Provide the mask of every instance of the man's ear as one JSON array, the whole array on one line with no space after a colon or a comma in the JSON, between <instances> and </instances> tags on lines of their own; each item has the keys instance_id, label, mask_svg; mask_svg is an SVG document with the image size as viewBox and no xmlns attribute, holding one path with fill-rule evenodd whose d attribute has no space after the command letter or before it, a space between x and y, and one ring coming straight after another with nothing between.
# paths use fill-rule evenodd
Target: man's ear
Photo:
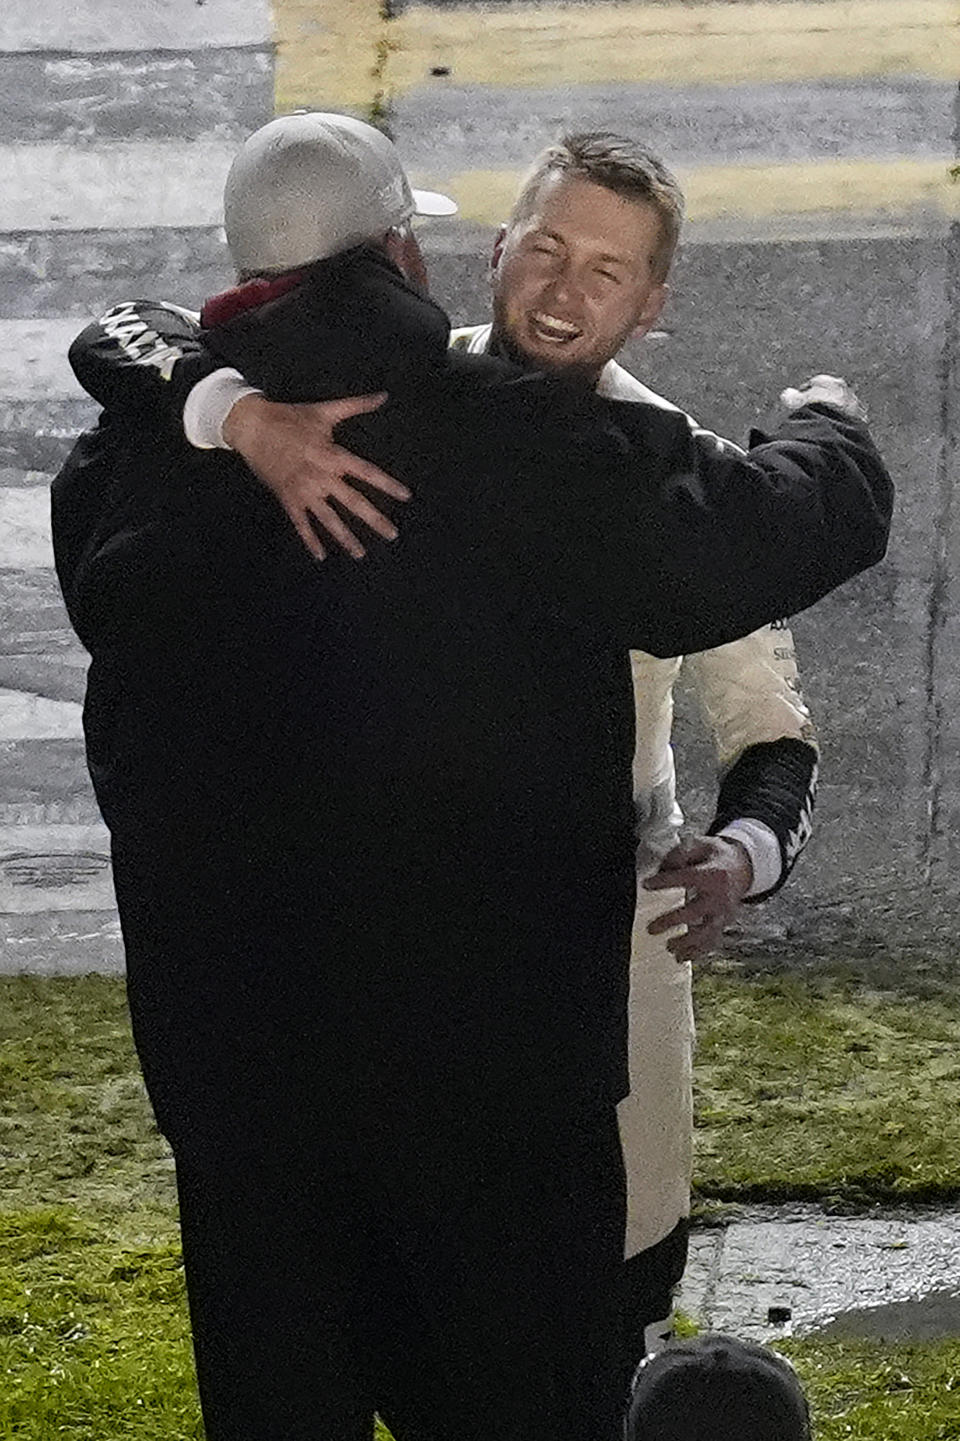
<instances>
[{"instance_id":1,"label":"man's ear","mask_svg":"<svg viewBox=\"0 0 960 1441\"><path fill-rule=\"evenodd\" d=\"M383 237L382 246L389 258L409 281L427 293L429 292L429 280L419 243L411 228L407 225L397 229L391 230Z\"/></svg>"},{"instance_id":2,"label":"man's ear","mask_svg":"<svg viewBox=\"0 0 960 1441\"><path fill-rule=\"evenodd\" d=\"M507 233L507 228L506 224L501 224L498 228L490 261L489 274L491 279L498 270Z\"/></svg>"},{"instance_id":3,"label":"man's ear","mask_svg":"<svg viewBox=\"0 0 960 1441\"><path fill-rule=\"evenodd\" d=\"M388 257L398 268L402 268L404 248L403 240L400 233L396 228L384 233L380 242L380 247Z\"/></svg>"},{"instance_id":4,"label":"man's ear","mask_svg":"<svg viewBox=\"0 0 960 1441\"><path fill-rule=\"evenodd\" d=\"M664 309L670 293L670 286L664 281L652 289L647 298L632 334L633 338L639 339L645 336L654 326L659 319Z\"/></svg>"}]
</instances>

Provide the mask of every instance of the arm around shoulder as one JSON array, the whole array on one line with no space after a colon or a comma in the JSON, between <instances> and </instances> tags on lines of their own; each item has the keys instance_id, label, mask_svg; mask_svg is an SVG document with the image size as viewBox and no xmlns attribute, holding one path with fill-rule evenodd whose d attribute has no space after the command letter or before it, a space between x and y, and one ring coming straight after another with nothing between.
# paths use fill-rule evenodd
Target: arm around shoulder
<instances>
[{"instance_id":1,"label":"arm around shoulder","mask_svg":"<svg viewBox=\"0 0 960 1441\"><path fill-rule=\"evenodd\" d=\"M134 299L112 307L77 336L69 350L69 362L81 386L106 409L124 415L168 417L180 425L187 399L195 384L221 367L208 353L196 314L164 302Z\"/></svg>"},{"instance_id":2,"label":"arm around shoulder","mask_svg":"<svg viewBox=\"0 0 960 1441\"><path fill-rule=\"evenodd\" d=\"M710 649L744 636L779 616L802 611L885 555L892 513L893 487L888 471L863 421L820 404L804 407L786 419L773 436L754 434L746 453L708 433L690 430L685 421L667 417L657 423L672 428L648 468L660 475L638 541L637 568L661 600L659 613L638 616L644 633L631 636L629 644L664 657Z\"/></svg>"}]
</instances>

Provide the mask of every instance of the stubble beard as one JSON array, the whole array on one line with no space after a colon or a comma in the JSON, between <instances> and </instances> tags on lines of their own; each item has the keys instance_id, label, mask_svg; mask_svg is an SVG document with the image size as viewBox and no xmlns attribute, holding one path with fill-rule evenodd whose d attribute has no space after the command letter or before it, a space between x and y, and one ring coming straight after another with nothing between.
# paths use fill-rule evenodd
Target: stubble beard
<instances>
[{"instance_id":1,"label":"stubble beard","mask_svg":"<svg viewBox=\"0 0 960 1441\"><path fill-rule=\"evenodd\" d=\"M564 363L551 364L544 356L528 354L510 334L506 327L495 313L487 353L508 361L524 370L544 373L561 382L577 389L595 390L602 367L580 365L576 363Z\"/></svg>"}]
</instances>

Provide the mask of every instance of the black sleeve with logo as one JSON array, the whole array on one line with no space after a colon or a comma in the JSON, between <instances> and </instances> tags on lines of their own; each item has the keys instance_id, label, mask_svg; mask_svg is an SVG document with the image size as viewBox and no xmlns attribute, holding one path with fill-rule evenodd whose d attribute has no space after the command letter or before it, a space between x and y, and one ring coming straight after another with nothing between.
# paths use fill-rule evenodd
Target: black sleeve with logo
<instances>
[{"instance_id":1,"label":"black sleeve with logo","mask_svg":"<svg viewBox=\"0 0 960 1441\"><path fill-rule=\"evenodd\" d=\"M781 874L776 886L749 899L752 903L765 900L784 884L811 834L818 775L818 754L816 748L803 741L791 737L749 746L722 778L715 817L707 833L715 834L736 819L755 819L767 825L777 838L781 857Z\"/></svg>"},{"instance_id":2,"label":"black sleeve with logo","mask_svg":"<svg viewBox=\"0 0 960 1441\"><path fill-rule=\"evenodd\" d=\"M106 409L118 414L181 421L186 397L195 384L222 364L208 355L197 318L186 310L164 302L140 299L119 303L83 330L70 346L69 361L81 386Z\"/></svg>"}]
</instances>

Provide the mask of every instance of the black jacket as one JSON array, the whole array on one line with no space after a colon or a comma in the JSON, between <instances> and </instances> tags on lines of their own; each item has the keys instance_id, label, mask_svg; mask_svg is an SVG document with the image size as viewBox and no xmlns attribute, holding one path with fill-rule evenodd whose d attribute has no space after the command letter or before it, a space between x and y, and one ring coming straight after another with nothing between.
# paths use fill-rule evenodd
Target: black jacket
<instances>
[{"instance_id":1,"label":"black jacket","mask_svg":"<svg viewBox=\"0 0 960 1441\"><path fill-rule=\"evenodd\" d=\"M448 354L446 318L378 257L361 251L314 269L301 288L237 317L208 335L212 364L234 364L270 395L296 401L388 388L390 404L344 429L344 440L411 485L400 541L358 563L335 555L317 567L276 506L233 456L192 453L154 414L86 436L54 485L54 535L60 579L75 626L93 656L85 717L92 776L113 837L135 1029L154 1103L172 1139L267 1130L314 1103L319 1085L338 1112L408 1093L479 1100L522 1093L615 1100L626 1091L626 988L633 882L628 645L670 655L720 643L810 602L884 553L891 483L863 426L820 407L803 413L747 459L652 408L614 405L546 378L520 375L495 359Z\"/></svg>"}]
</instances>

